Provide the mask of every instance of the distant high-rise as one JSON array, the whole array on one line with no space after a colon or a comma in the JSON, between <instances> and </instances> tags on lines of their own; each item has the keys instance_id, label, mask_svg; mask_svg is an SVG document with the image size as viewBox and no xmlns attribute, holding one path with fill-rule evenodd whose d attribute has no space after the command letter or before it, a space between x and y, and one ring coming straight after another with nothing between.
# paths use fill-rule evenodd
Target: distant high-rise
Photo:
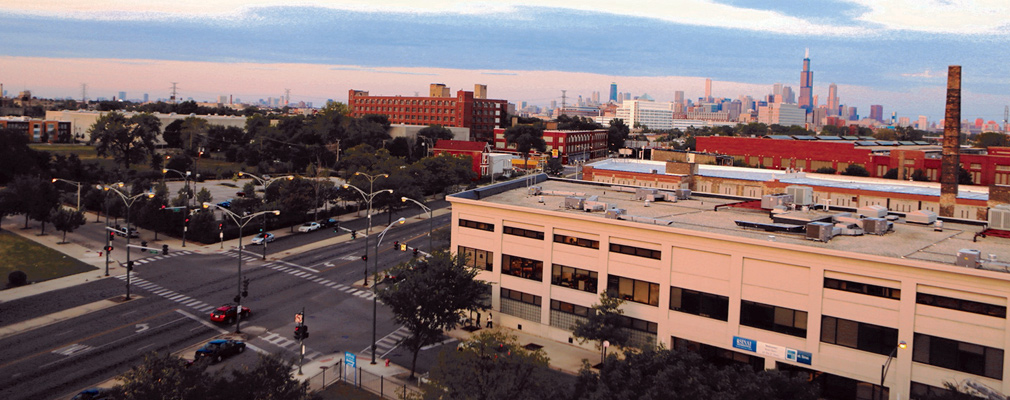
<instances>
[{"instance_id":1,"label":"distant high-rise","mask_svg":"<svg viewBox=\"0 0 1010 400\"><path fill-rule=\"evenodd\" d=\"M148 93L144 93L143 96L143 102L145 103L149 102L149 95Z\"/></svg>"},{"instance_id":2,"label":"distant high-rise","mask_svg":"<svg viewBox=\"0 0 1010 400\"><path fill-rule=\"evenodd\" d=\"M837 93L837 86L834 82L829 85L829 90L828 97L827 101L828 115L833 116L838 115L839 109L839 99Z\"/></svg>"},{"instance_id":3,"label":"distant high-rise","mask_svg":"<svg viewBox=\"0 0 1010 400\"><path fill-rule=\"evenodd\" d=\"M120 91L118 94L118 100L123 101L125 101L126 93L125 91Z\"/></svg>"},{"instance_id":4,"label":"distant high-rise","mask_svg":"<svg viewBox=\"0 0 1010 400\"><path fill-rule=\"evenodd\" d=\"M870 117L868 118L875 120L879 122L883 122L883 120L882 105L871 105L870 108Z\"/></svg>"},{"instance_id":5,"label":"distant high-rise","mask_svg":"<svg viewBox=\"0 0 1010 400\"><path fill-rule=\"evenodd\" d=\"M782 97L781 102L788 104L796 104L795 96L795 92L793 90L790 86L783 86L782 91Z\"/></svg>"},{"instance_id":6,"label":"distant high-rise","mask_svg":"<svg viewBox=\"0 0 1010 400\"><path fill-rule=\"evenodd\" d=\"M684 112L686 108L686 105L684 101L684 91L675 91L674 112Z\"/></svg>"},{"instance_id":7,"label":"distant high-rise","mask_svg":"<svg viewBox=\"0 0 1010 400\"><path fill-rule=\"evenodd\" d=\"M609 100L616 103L618 101L617 90L617 86L616 82L612 82L610 86L610 91Z\"/></svg>"},{"instance_id":8,"label":"distant high-rise","mask_svg":"<svg viewBox=\"0 0 1010 400\"><path fill-rule=\"evenodd\" d=\"M813 85L813 73L810 69L809 51L807 48L803 62L803 69L801 73L801 81L800 94L798 103L799 107L808 111L808 112L814 108L812 85Z\"/></svg>"},{"instance_id":9,"label":"distant high-rise","mask_svg":"<svg viewBox=\"0 0 1010 400\"><path fill-rule=\"evenodd\" d=\"M705 101L707 102L711 102L713 101L712 92L712 81L710 78L706 78L705 83Z\"/></svg>"}]
</instances>

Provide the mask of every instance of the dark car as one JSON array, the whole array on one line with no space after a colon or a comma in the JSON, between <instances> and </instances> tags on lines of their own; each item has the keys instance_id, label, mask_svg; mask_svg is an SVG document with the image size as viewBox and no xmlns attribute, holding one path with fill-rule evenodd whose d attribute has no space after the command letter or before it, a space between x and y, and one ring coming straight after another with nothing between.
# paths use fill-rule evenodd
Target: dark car
<instances>
[{"instance_id":1,"label":"dark car","mask_svg":"<svg viewBox=\"0 0 1010 400\"><path fill-rule=\"evenodd\" d=\"M222 322L231 323L235 321L237 305L232 304L226 304L212 311L210 315L211 322ZM252 311L247 307L242 307L241 317L244 319L248 318Z\"/></svg>"},{"instance_id":2,"label":"dark car","mask_svg":"<svg viewBox=\"0 0 1010 400\"><path fill-rule=\"evenodd\" d=\"M229 339L217 339L211 341L196 351L195 360L209 359L213 362L220 362L225 357L241 353L245 350L246 344L241 341Z\"/></svg>"},{"instance_id":3,"label":"dark car","mask_svg":"<svg viewBox=\"0 0 1010 400\"><path fill-rule=\"evenodd\" d=\"M323 227L330 227L335 225L339 222L336 219L332 218L326 218L318 221L319 224Z\"/></svg>"},{"instance_id":4,"label":"dark car","mask_svg":"<svg viewBox=\"0 0 1010 400\"><path fill-rule=\"evenodd\" d=\"M103 388L92 388L81 391L70 400L105 400L113 398L113 392L111 389Z\"/></svg>"}]
</instances>

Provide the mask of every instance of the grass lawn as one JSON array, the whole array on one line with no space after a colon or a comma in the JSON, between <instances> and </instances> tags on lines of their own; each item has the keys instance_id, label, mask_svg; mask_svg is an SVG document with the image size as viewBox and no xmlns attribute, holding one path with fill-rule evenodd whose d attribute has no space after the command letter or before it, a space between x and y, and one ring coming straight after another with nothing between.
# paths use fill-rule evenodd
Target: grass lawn
<instances>
[{"instance_id":1,"label":"grass lawn","mask_svg":"<svg viewBox=\"0 0 1010 400\"><path fill-rule=\"evenodd\" d=\"M95 268L78 260L24 238L16 234L6 231L0 231L0 261L0 273L2 273L3 285L6 285L8 273L17 270L24 271L27 275L29 282L37 282L80 273L94 269Z\"/></svg>"}]
</instances>

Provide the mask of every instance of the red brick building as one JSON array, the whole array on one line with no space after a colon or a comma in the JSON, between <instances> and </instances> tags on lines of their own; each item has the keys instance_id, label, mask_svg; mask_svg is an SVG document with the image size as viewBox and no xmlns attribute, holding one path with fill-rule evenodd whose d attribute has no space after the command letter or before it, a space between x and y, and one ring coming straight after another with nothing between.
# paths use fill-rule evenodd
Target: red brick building
<instances>
[{"instance_id":1,"label":"red brick building","mask_svg":"<svg viewBox=\"0 0 1010 400\"><path fill-rule=\"evenodd\" d=\"M392 124L425 125L440 125L450 127L464 127L470 129L470 139L490 142L495 128L499 127L508 109L508 101L482 98L469 91L458 90L455 97L442 96L432 97L374 96L365 91L351 89L348 96L348 103L352 117L359 117L370 114L386 115ZM449 88L445 88L439 93L447 93Z\"/></svg>"},{"instance_id":2,"label":"red brick building","mask_svg":"<svg viewBox=\"0 0 1010 400\"><path fill-rule=\"evenodd\" d=\"M869 148L857 146L857 142L826 140L788 140L761 138L727 137L708 136L696 138L696 151L728 155L756 167L782 170L790 168L812 171L827 167L843 172L851 164L861 165L869 172L871 177L883 177L890 169L898 169L900 179L907 179L916 170L922 170L929 181L938 182L941 163L939 152L921 150L917 148L897 145L889 147L887 151L874 151ZM995 184L1010 185L1010 148L999 148L991 147L987 155L962 153L959 158L961 166L971 175L973 184L987 186Z\"/></svg>"},{"instance_id":3,"label":"red brick building","mask_svg":"<svg viewBox=\"0 0 1010 400\"><path fill-rule=\"evenodd\" d=\"M10 129L23 134L31 143L46 142L50 143L61 142L68 142L73 141L70 122L66 122L43 120L32 120L19 118L17 119L0 119L0 129Z\"/></svg>"},{"instance_id":4,"label":"red brick building","mask_svg":"<svg viewBox=\"0 0 1010 400\"><path fill-rule=\"evenodd\" d=\"M483 176L482 172L482 168L488 164L487 155L490 151L489 145L485 142L471 141L447 140L438 140L433 147L433 156L438 156L444 153L450 154L454 156L467 156L471 157L473 170L477 173L478 177Z\"/></svg>"},{"instance_id":5,"label":"red brick building","mask_svg":"<svg viewBox=\"0 0 1010 400\"><path fill-rule=\"evenodd\" d=\"M607 148L608 132L605 128L596 130L569 131L555 130L544 130L543 137L546 143L546 153L551 154L553 150L558 149L558 156L565 165L575 161L586 161L607 156ZM506 141L504 135L505 129L494 129L494 143L495 149L503 151L514 151L514 145L506 147Z\"/></svg>"}]
</instances>

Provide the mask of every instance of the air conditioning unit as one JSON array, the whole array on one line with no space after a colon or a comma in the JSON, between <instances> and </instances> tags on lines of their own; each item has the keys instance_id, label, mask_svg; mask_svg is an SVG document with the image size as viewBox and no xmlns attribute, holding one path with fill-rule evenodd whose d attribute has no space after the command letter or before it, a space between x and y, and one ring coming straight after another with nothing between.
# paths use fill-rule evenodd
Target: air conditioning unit
<instances>
[{"instance_id":1,"label":"air conditioning unit","mask_svg":"<svg viewBox=\"0 0 1010 400\"><path fill-rule=\"evenodd\" d=\"M584 206L584 199L580 197L569 196L565 198L564 205L566 209L582 209Z\"/></svg>"},{"instance_id":2,"label":"air conditioning unit","mask_svg":"<svg viewBox=\"0 0 1010 400\"><path fill-rule=\"evenodd\" d=\"M528 188L528 195L539 195L541 192L542 188L539 186L532 186Z\"/></svg>"},{"instance_id":3,"label":"air conditioning unit","mask_svg":"<svg viewBox=\"0 0 1010 400\"><path fill-rule=\"evenodd\" d=\"M652 188L636 188L635 191L634 200L644 200L648 199L648 196L654 196L659 193L658 189Z\"/></svg>"},{"instance_id":4,"label":"air conditioning unit","mask_svg":"<svg viewBox=\"0 0 1010 400\"><path fill-rule=\"evenodd\" d=\"M690 198L691 194L691 190L689 189L675 189L674 191L677 199L680 200L687 200Z\"/></svg>"},{"instance_id":5,"label":"air conditioning unit","mask_svg":"<svg viewBox=\"0 0 1010 400\"><path fill-rule=\"evenodd\" d=\"M762 209L772 209L778 206L786 206L793 203L793 196L788 194L767 194L769 195L762 195L761 206Z\"/></svg>"},{"instance_id":6,"label":"air conditioning unit","mask_svg":"<svg viewBox=\"0 0 1010 400\"><path fill-rule=\"evenodd\" d=\"M893 223L882 218L863 218L862 221L864 232L868 234L883 235L885 234L893 228Z\"/></svg>"},{"instance_id":7,"label":"air conditioning unit","mask_svg":"<svg viewBox=\"0 0 1010 400\"><path fill-rule=\"evenodd\" d=\"M857 210L857 214L865 217L876 218L882 218L886 216L888 211L886 207L879 205L869 205L867 206L859 207Z\"/></svg>"},{"instance_id":8,"label":"air conditioning unit","mask_svg":"<svg viewBox=\"0 0 1010 400\"><path fill-rule=\"evenodd\" d=\"M794 203L798 205L804 206L808 206L813 204L813 189L808 186L787 186L786 189L786 194L793 196Z\"/></svg>"},{"instance_id":9,"label":"air conditioning unit","mask_svg":"<svg viewBox=\"0 0 1010 400\"><path fill-rule=\"evenodd\" d=\"M975 268L979 268L981 257L980 251L971 249L960 249L957 254L957 258L955 261L955 265L963 267Z\"/></svg>"},{"instance_id":10,"label":"air conditioning unit","mask_svg":"<svg viewBox=\"0 0 1010 400\"><path fill-rule=\"evenodd\" d=\"M810 240L815 240L823 242L827 242L833 237L834 225L830 223L820 222L813 222L806 225L806 238Z\"/></svg>"},{"instance_id":11,"label":"air conditioning unit","mask_svg":"<svg viewBox=\"0 0 1010 400\"><path fill-rule=\"evenodd\" d=\"M989 210L989 216L988 220L989 224L989 228L1001 230L1010 230L1010 206L1006 205L997 205Z\"/></svg>"},{"instance_id":12,"label":"air conditioning unit","mask_svg":"<svg viewBox=\"0 0 1010 400\"><path fill-rule=\"evenodd\" d=\"M937 214L929 210L919 210L907 213L906 215L906 222L910 223L925 224L933 224L937 219Z\"/></svg>"},{"instance_id":13,"label":"air conditioning unit","mask_svg":"<svg viewBox=\"0 0 1010 400\"><path fill-rule=\"evenodd\" d=\"M606 218L613 219L618 219L626 213L625 209L616 208L612 208L607 210L606 209L605 216Z\"/></svg>"}]
</instances>

